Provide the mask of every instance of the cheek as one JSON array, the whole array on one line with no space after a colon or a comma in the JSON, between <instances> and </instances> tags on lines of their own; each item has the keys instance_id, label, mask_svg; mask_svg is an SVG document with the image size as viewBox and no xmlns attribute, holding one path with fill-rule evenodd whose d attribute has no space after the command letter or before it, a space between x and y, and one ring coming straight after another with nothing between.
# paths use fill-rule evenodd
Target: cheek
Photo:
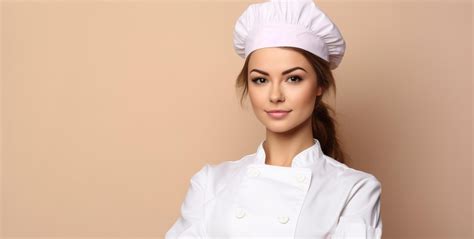
<instances>
[{"instance_id":1,"label":"cheek","mask_svg":"<svg viewBox=\"0 0 474 239\"><path fill-rule=\"evenodd\" d=\"M316 92L312 92L312 88L308 87L307 88L303 87L300 89L296 90L292 92L292 103L297 107L302 110L306 110L308 109L312 111L314 107L315 99L316 101Z\"/></svg>"},{"instance_id":2,"label":"cheek","mask_svg":"<svg viewBox=\"0 0 474 239\"><path fill-rule=\"evenodd\" d=\"M298 105L300 107L311 107L311 105L314 105L314 101L316 100L317 94L317 82L315 81L313 76L306 76L304 80L297 85L293 87L288 88L289 92L288 92L291 99L292 99L296 102L293 102Z\"/></svg>"},{"instance_id":3,"label":"cheek","mask_svg":"<svg viewBox=\"0 0 474 239\"><path fill-rule=\"evenodd\" d=\"M264 94L263 94L257 90L255 91L250 88L248 90L248 95L250 100L253 107L260 107L263 105L265 98Z\"/></svg>"}]
</instances>

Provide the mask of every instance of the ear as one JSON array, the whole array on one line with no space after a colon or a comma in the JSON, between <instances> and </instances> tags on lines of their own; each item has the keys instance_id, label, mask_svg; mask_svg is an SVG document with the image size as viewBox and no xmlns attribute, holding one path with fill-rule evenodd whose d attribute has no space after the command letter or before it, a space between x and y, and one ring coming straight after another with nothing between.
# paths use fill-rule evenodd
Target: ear
<instances>
[{"instance_id":1,"label":"ear","mask_svg":"<svg viewBox=\"0 0 474 239\"><path fill-rule=\"evenodd\" d=\"M323 94L323 87L319 86L318 85L317 92L317 96L319 96Z\"/></svg>"}]
</instances>

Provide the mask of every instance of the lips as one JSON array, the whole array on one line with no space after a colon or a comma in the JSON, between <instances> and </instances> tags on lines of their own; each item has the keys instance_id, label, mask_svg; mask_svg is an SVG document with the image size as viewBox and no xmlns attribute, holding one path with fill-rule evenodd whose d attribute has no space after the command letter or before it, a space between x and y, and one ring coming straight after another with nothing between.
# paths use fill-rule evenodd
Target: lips
<instances>
[{"instance_id":1,"label":"lips","mask_svg":"<svg viewBox=\"0 0 474 239\"><path fill-rule=\"evenodd\" d=\"M288 115L291 111L292 110L287 111L283 110L269 110L271 111L266 111L268 115L274 119L281 119Z\"/></svg>"},{"instance_id":2,"label":"lips","mask_svg":"<svg viewBox=\"0 0 474 239\"><path fill-rule=\"evenodd\" d=\"M265 112L269 113L287 113L291 111L292 110L272 110L268 111Z\"/></svg>"}]
</instances>

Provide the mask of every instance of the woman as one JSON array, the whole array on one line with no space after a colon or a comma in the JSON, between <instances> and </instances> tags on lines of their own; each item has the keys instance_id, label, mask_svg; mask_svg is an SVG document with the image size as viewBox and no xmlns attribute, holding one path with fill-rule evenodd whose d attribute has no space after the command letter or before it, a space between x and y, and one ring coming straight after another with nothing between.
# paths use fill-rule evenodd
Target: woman
<instances>
[{"instance_id":1,"label":"woman","mask_svg":"<svg viewBox=\"0 0 474 239\"><path fill-rule=\"evenodd\" d=\"M181 215L166 234L167 238L382 238L382 221L380 215L381 184L373 175L350 168L344 164L344 156L335 133L335 122L329 113L330 108L321 101L326 91L331 88L335 91L335 82L331 71L339 65L345 50L345 42L335 24L310 0L276 1L267 2L250 5L236 23L234 33L234 46L237 54L246 59L236 85L243 88L242 97L248 95L257 118L266 128L266 139L261 142L254 154L247 155L236 161L226 161L216 165L207 164L192 177L188 191L181 207Z\"/></svg>"}]
</instances>

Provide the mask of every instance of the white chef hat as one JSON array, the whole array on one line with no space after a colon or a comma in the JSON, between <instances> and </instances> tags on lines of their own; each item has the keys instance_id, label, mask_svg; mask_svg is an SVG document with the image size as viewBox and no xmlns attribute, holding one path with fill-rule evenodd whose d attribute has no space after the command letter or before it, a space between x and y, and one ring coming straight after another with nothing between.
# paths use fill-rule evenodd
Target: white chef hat
<instances>
[{"instance_id":1,"label":"white chef hat","mask_svg":"<svg viewBox=\"0 0 474 239\"><path fill-rule=\"evenodd\" d=\"M329 17L316 6L312 0L271 0L261 3L251 4L242 14L236 22L233 34L233 43L236 53L244 59L253 51L262 48L269 47L288 46L300 48L310 52L329 62L331 69L335 69L342 60L345 50L345 42L337 26L331 21Z\"/></svg>"}]
</instances>

